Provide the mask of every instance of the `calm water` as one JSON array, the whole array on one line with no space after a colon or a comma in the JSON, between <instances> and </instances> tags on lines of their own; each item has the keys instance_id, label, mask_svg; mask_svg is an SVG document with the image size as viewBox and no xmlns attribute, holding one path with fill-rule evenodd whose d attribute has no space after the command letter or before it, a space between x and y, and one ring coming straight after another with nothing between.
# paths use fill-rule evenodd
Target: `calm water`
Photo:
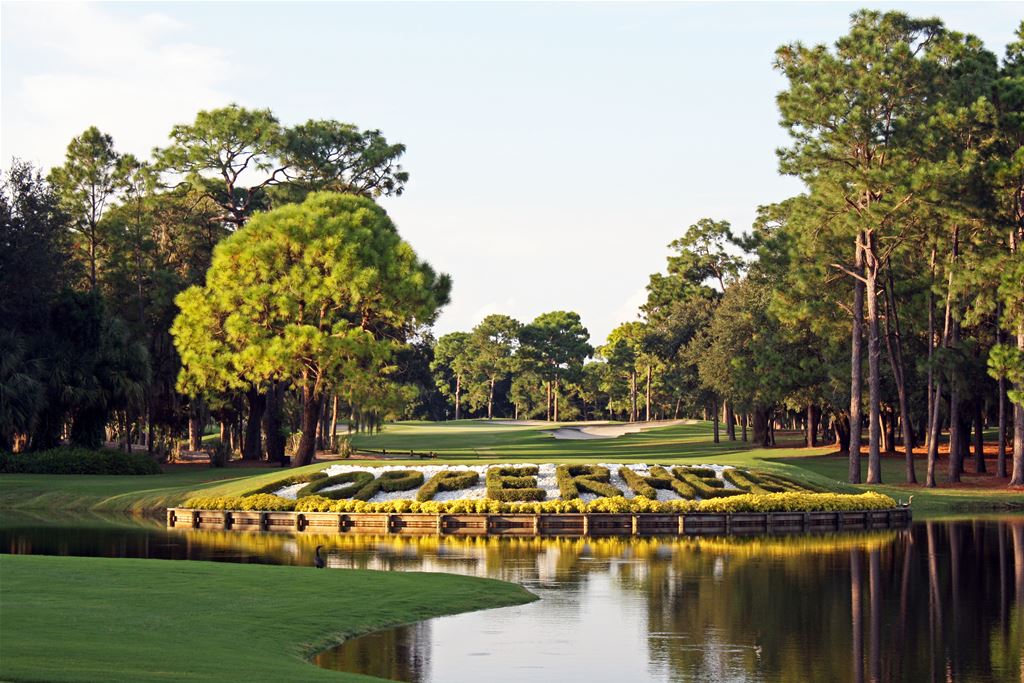
<instances>
[{"instance_id":1,"label":"calm water","mask_svg":"<svg viewBox=\"0 0 1024 683\"><path fill-rule=\"evenodd\" d=\"M354 639L318 656L319 666L411 682L550 681L1024 681L1024 518L967 522L918 522L909 531L737 539L482 539L264 535L201 531L166 531L160 521L90 518L59 525L42 518L4 514L0 527L2 552L119 556L311 565L314 546L327 545L329 567L439 571L497 578L520 582L542 598L533 604L435 619Z\"/></svg>"}]
</instances>

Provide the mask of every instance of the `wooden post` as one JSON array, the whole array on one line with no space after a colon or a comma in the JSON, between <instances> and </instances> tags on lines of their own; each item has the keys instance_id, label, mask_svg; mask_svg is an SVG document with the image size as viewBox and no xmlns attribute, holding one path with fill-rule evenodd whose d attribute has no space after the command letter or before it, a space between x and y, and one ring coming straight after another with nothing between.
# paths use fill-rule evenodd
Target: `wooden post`
<instances>
[{"instance_id":1,"label":"wooden post","mask_svg":"<svg viewBox=\"0 0 1024 683\"><path fill-rule=\"evenodd\" d=\"M166 512L166 523L169 528L173 528L175 525L175 513L172 508L168 508Z\"/></svg>"},{"instance_id":2,"label":"wooden post","mask_svg":"<svg viewBox=\"0 0 1024 683\"><path fill-rule=\"evenodd\" d=\"M725 534L731 534L731 528L732 514L730 513L725 513Z\"/></svg>"},{"instance_id":3,"label":"wooden post","mask_svg":"<svg viewBox=\"0 0 1024 683\"><path fill-rule=\"evenodd\" d=\"M444 515L439 513L436 517L436 532L439 536L444 534Z\"/></svg>"},{"instance_id":4,"label":"wooden post","mask_svg":"<svg viewBox=\"0 0 1024 683\"><path fill-rule=\"evenodd\" d=\"M631 531L632 535L637 535L638 533L639 520L638 515L634 514L631 517Z\"/></svg>"},{"instance_id":5,"label":"wooden post","mask_svg":"<svg viewBox=\"0 0 1024 683\"><path fill-rule=\"evenodd\" d=\"M773 528L773 513L765 513L765 533L771 533Z\"/></svg>"},{"instance_id":6,"label":"wooden post","mask_svg":"<svg viewBox=\"0 0 1024 683\"><path fill-rule=\"evenodd\" d=\"M223 512L222 527L225 530L230 530L232 526L233 519L231 511L226 510Z\"/></svg>"},{"instance_id":7,"label":"wooden post","mask_svg":"<svg viewBox=\"0 0 1024 683\"><path fill-rule=\"evenodd\" d=\"M191 514L190 526L194 529L199 528L200 520L199 511L193 509L190 514Z\"/></svg>"},{"instance_id":8,"label":"wooden post","mask_svg":"<svg viewBox=\"0 0 1024 683\"><path fill-rule=\"evenodd\" d=\"M590 518L588 514L584 513L583 516L583 535L585 536L589 535L590 531Z\"/></svg>"},{"instance_id":9,"label":"wooden post","mask_svg":"<svg viewBox=\"0 0 1024 683\"><path fill-rule=\"evenodd\" d=\"M259 512L259 527L260 531L267 531L269 527L269 520L267 512Z\"/></svg>"},{"instance_id":10,"label":"wooden post","mask_svg":"<svg viewBox=\"0 0 1024 683\"><path fill-rule=\"evenodd\" d=\"M295 518L295 530L300 533L303 529L304 515L301 513L296 513Z\"/></svg>"},{"instance_id":11,"label":"wooden post","mask_svg":"<svg viewBox=\"0 0 1024 683\"><path fill-rule=\"evenodd\" d=\"M677 518L678 528L678 533L680 536L685 534L685 513L680 513Z\"/></svg>"},{"instance_id":12,"label":"wooden post","mask_svg":"<svg viewBox=\"0 0 1024 683\"><path fill-rule=\"evenodd\" d=\"M540 536L540 521L541 517L540 514L535 514L533 517L533 534Z\"/></svg>"}]
</instances>

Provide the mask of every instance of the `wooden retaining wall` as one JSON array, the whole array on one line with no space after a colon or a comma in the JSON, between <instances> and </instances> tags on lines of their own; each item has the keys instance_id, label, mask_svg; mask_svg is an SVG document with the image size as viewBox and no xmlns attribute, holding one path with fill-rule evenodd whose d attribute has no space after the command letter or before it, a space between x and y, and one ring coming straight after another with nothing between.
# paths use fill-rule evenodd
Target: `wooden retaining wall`
<instances>
[{"instance_id":1,"label":"wooden retaining wall","mask_svg":"<svg viewBox=\"0 0 1024 683\"><path fill-rule=\"evenodd\" d=\"M900 507L886 510L835 512L707 513L560 513L518 514L456 513L452 514L283 512L200 510L170 507L167 511L167 528L275 532L427 535L560 536L753 534L905 528L913 519L910 508Z\"/></svg>"}]
</instances>

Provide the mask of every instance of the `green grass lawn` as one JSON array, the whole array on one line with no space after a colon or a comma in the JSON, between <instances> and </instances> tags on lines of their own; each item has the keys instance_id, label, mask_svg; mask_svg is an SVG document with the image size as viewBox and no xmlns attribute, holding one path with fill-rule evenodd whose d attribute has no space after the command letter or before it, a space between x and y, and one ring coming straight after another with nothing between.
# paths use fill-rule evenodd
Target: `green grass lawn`
<instances>
[{"instance_id":1,"label":"green grass lawn","mask_svg":"<svg viewBox=\"0 0 1024 683\"><path fill-rule=\"evenodd\" d=\"M997 488L911 489L890 485L903 480L902 457L883 457L883 480L888 484L880 487L852 487L846 484L846 457L829 455L833 447L810 449L798 446L798 440L772 449L752 448L741 441L727 441L723 429L721 443L713 444L711 423L703 422L665 427L612 439L558 440L549 435L550 426L513 426L501 421L467 420L443 423L411 422L388 425L381 434L354 436L356 446L398 453L411 450L437 452L438 460L388 459L386 464L408 464L528 462L655 462L667 464L726 464L774 471L848 493L872 488L904 500L913 492L915 515L924 516L1024 508L1024 493ZM213 469L201 467L148 477L51 476L47 475L0 475L0 507L27 509L88 509L112 511L158 512L193 495L234 496L293 473L297 470L231 468ZM923 480L924 462L918 464L919 480ZM373 467L375 461L347 461ZM320 462L305 469L319 469L328 465Z\"/></svg>"},{"instance_id":2,"label":"green grass lawn","mask_svg":"<svg viewBox=\"0 0 1024 683\"><path fill-rule=\"evenodd\" d=\"M345 570L317 571L312 568L203 562L0 555L0 679L7 681L299 681L316 680L361 681L380 680L319 669L306 660L311 655L353 635L442 615L528 602L536 598L519 585L492 580L443 574Z\"/></svg>"}]
</instances>

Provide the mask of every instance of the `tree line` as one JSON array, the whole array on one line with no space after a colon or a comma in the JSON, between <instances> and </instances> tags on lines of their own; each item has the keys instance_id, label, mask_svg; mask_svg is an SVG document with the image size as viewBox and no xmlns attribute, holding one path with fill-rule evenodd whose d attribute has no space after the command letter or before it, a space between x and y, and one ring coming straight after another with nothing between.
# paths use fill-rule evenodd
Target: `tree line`
<instances>
[{"instance_id":1,"label":"tree line","mask_svg":"<svg viewBox=\"0 0 1024 683\"><path fill-rule=\"evenodd\" d=\"M288 437L304 462L318 446L330 446L340 420L361 430L393 418L540 417L551 420L706 417L729 437L773 446L775 424L800 422L809 446L831 440L849 456L849 480L860 482L862 445L867 447L867 483L881 482L881 454L903 453L906 482L918 481L913 447L927 446L924 484L937 484L940 443L948 433L947 480L958 482L967 462L985 472L984 430L997 430L996 475L1024 485L1024 24L1000 59L975 37L901 12L853 13L848 32L831 45L786 44L776 51L775 67L787 81L776 102L789 143L778 151L779 170L804 184L798 195L759 208L750 232L737 233L726 221L702 218L670 244L665 270L651 275L638 319L623 323L595 348L577 312L552 310L525 324L505 315L490 315L473 329L433 338L429 327L448 298L450 280L417 259L373 197L400 195L409 177L398 162L405 150L376 131L325 120L285 128L269 111L231 107L199 113L194 122L172 128L169 144L145 162L117 152L110 137L91 127L69 145L66 162L45 177L17 162L3 180L0 300L5 327L0 336L0 448L45 448L64 439L87 446L115 439L159 450L185 432L196 449L205 424L220 423L221 442L247 459L283 459Z\"/></svg>"}]
</instances>

